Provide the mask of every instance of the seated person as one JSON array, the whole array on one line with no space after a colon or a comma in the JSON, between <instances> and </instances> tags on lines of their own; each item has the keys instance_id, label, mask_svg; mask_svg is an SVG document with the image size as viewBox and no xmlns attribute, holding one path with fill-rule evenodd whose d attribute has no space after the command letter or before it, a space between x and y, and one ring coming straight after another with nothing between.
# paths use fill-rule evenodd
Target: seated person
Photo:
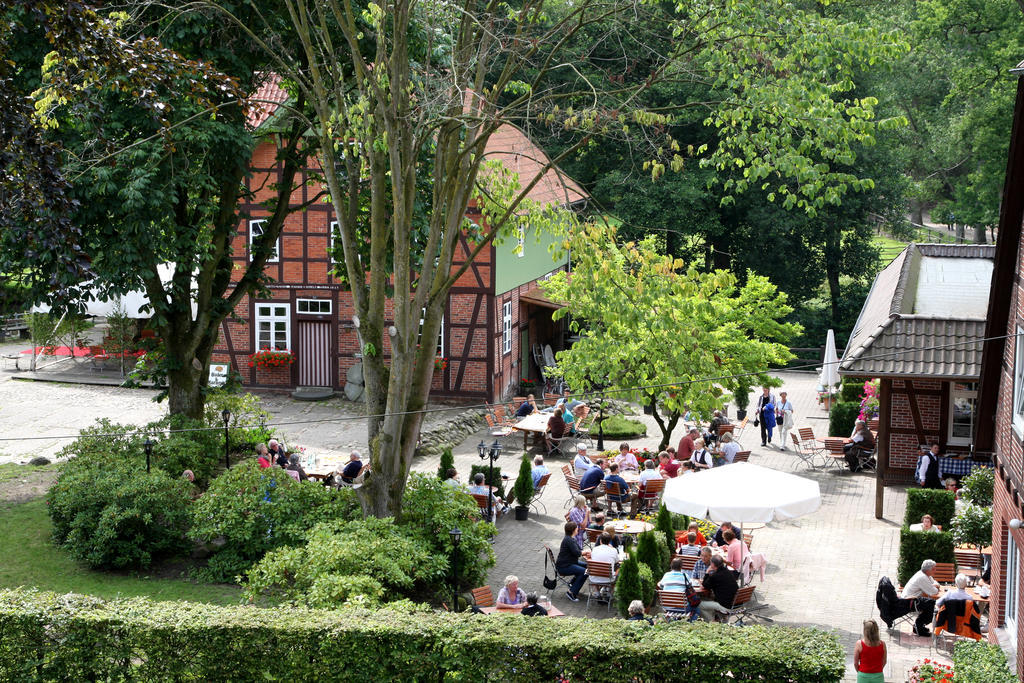
<instances>
[{"instance_id":1,"label":"seated person","mask_svg":"<svg viewBox=\"0 0 1024 683\"><path fill-rule=\"evenodd\" d=\"M581 476L594 464L588 456L586 445L580 444L577 448L577 454L573 463L574 470L578 476Z\"/></svg>"},{"instance_id":2,"label":"seated person","mask_svg":"<svg viewBox=\"0 0 1024 683\"><path fill-rule=\"evenodd\" d=\"M473 484L469 488L469 493L473 495L481 495L490 496L492 500L492 504L497 507L503 504L502 498L494 494L490 487L485 485L485 475L481 472L474 475Z\"/></svg>"},{"instance_id":3,"label":"seated person","mask_svg":"<svg viewBox=\"0 0 1024 683\"><path fill-rule=\"evenodd\" d=\"M969 580L966 575L960 573L954 578L955 589L944 594L937 600L936 605L940 605L947 600L972 600L976 599L966 592L966 588Z\"/></svg>"},{"instance_id":4,"label":"seated person","mask_svg":"<svg viewBox=\"0 0 1024 683\"><path fill-rule=\"evenodd\" d=\"M517 418L525 417L538 411L534 395L532 393L527 396L525 401L520 405L515 414Z\"/></svg>"},{"instance_id":5,"label":"seated person","mask_svg":"<svg viewBox=\"0 0 1024 683\"><path fill-rule=\"evenodd\" d=\"M933 519L931 515L925 514L922 518L920 523L910 525L909 530L912 531L937 532L941 531L938 527L933 524Z\"/></svg>"},{"instance_id":6,"label":"seated person","mask_svg":"<svg viewBox=\"0 0 1024 683\"><path fill-rule=\"evenodd\" d=\"M604 469L605 461L599 458L595 462L583 475L580 479L580 488L579 493L590 501L593 509L597 510L596 498L599 494L599 488L601 481L605 478Z\"/></svg>"},{"instance_id":7,"label":"seated person","mask_svg":"<svg viewBox=\"0 0 1024 683\"><path fill-rule=\"evenodd\" d=\"M632 600L628 607L628 615L627 620L632 621L644 621L650 624L654 622L649 618L645 616L645 608L643 602L640 600Z\"/></svg>"},{"instance_id":8,"label":"seated person","mask_svg":"<svg viewBox=\"0 0 1024 683\"><path fill-rule=\"evenodd\" d=\"M539 484L541 479L550 472L544 464L543 456L537 455L534 459L531 471L531 476L535 490Z\"/></svg>"},{"instance_id":9,"label":"seated person","mask_svg":"<svg viewBox=\"0 0 1024 683\"><path fill-rule=\"evenodd\" d=\"M687 535L686 543L678 547L677 555L687 555L696 557L700 555L701 546L697 544L697 534L691 530Z\"/></svg>"},{"instance_id":10,"label":"seated person","mask_svg":"<svg viewBox=\"0 0 1024 683\"><path fill-rule=\"evenodd\" d=\"M691 427L680 441L675 457L678 460L686 460L690 459L695 448L695 441L700 437L699 430L695 427Z\"/></svg>"},{"instance_id":11,"label":"seated person","mask_svg":"<svg viewBox=\"0 0 1024 683\"><path fill-rule=\"evenodd\" d=\"M941 591L939 584L932 579L936 563L931 558L922 562L921 570L914 574L905 586L900 597L915 600L915 608L919 613L913 631L915 635L927 637L931 635L929 628L934 614L935 601L939 598Z\"/></svg>"},{"instance_id":12,"label":"seated person","mask_svg":"<svg viewBox=\"0 0 1024 683\"><path fill-rule=\"evenodd\" d=\"M256 447L256 455L260 469L265 469L271 467L272 464L272 460L266 445L261 443Z\"/></svg>"},{"instance_id":13,"label":"seated person","mask_svg":"<svg viewBox=\"0 0 1024 683\"><path fill-rule=\"evenodd\" d=\"M562 418L566 425L568 433L572 434L575 433L575 429L576 425L574 412L567 408L563 402L562 407Z\"/></svg>"},{"instance_id":14,"label":"seated person","mask_svg":"<svg viewBox=\"0 0 1024 683\"><path fill-rule=\"evenodd\" d=\"M699 438L694 441L694 449L689 460L695 470L710 469L713 465L712 457L709 451L705 447L705 441Z\"/></svg>"},{"instance_id":15,"label":"seated person","mask_svg":"<svg viewBox=\"0 0 1024 683\"><path fill-rule=\"evenodd\" d=\"M679 465L679 476L694 473L696 470L694 465L689 459L684 461L677 461Z\"/></svg>"},{"instance_id":16,"label":"seated person","mask_svg":"<svg viewBox=\"0 0 1024 683\"><path fill-rule=\"evenodd\" d=\"M292 453L294 454L289 455L289 462L285 469L288 471L293 471L298 473L300 482L308 480L308 476L305 472L300 463L298 454Z\"/></svg>"},{"instance_id":17,"label":"seated person","mask_svg":"<svg viewBox=\"0 0 1024 683\"><path fill-rule=\"evenodd\" d=\"M458 474L456 469L453 467L446 470L446 478L444 483L453 488L459 489L463 487L462 486L458 479Z\"/></svg>"},{"instance_id":18,"label":"seated person","mask_svg":"<svg viewBox=\"0 0 1024 683\"><path fill-rule=\"evenodd\" d=\"M843 446L844 453L844 457L851 472L855 472L861 470L860 458L862 454L873 451L875 447L875 443L874 436L864 420L857 420L850 441Z\"/></svg>"},{"instance_id":19,"label":"seated person","mask_svg":"<svg viewBox=\"0 0 1024 683\"><path fill-rule=\"evenodd\" d=\"M564 534L555 563L555 569L559 575L566 576L572 575L574 578L566 594L568 599L574 602L579 602L578 594L588 577L586 567L580 563L581 550L575 539L577 524L571 520L564 524Z\"/></svg>"},{"instance_id":20,"label":"seated person","mask_svg":"<svg viewBox=\"0 0 1024 683\"><path fill-rule=\"evenodd\" d=\"M284 468L288 465L287 450L275 439L271 439L268 443L268 451L272 459L272 463Z\"/></svg>"},{"instance_id":21,"label":"seated person","mask_svg":"<svg viewBox=\"0 0 1024 683\"><path fill-rule=\"evenodd\" d=\"M715 534L712 540L712 544L716 546L722 546L726 545L726 541L724 539L724 532L727 530L732 530L735 537L739 533L738 529L733 526L731 522L723 522Z\"/></svg>"},{"instance_id":22,"label":"seated person","mask_svg":"<svg viewBox=\"0 0 1024 683\"><path fill-rule=\"evenodd\" d=\"M592 517L591 522L587 528L590 529L597 529L604 530L605 526L605 512L596 512Z\"/></svg>"},{"instance_id":23,"label":"seated person","mask_svg":"<svg viewBox=\"0 0 1024 683\"><path fill-rule=\"evenodd\" d=\"M721 436L719 446L719 456L717 464L730 464L734 462L736 454L740 451L740 446L735 441L731 433L727 433Z\"/></svg>"},{"instance_id":24,"label":"seated person","mask_svg":"<svg viewBox=\"0 0 1024 683\"><path fill-rule=\"evenodd\" d=\"M587 407L581 403L575 407L571 412L574 432L578 431L579 428L586 416Z\"/></svg>"},{"instance_id":25,"label":"seated person","mask_svg":"<svg viewBox=\"0 0 1024 683\"><path fill-rule=\"evenodd\" d=\"M615 524L610 522L604 524L603 529L604 532L611 536L611 544L613 548L618 549L623 546L624 542L623 536L616 533Z\"/></svg>"},{"instance_id":26,"label":"seated person","mask_svg":"<svg viewBox=\"0 0 1024 683\"><path fill-rule=\"evenodd\" d=\"M718 441L719 429L723 424L729 424L728 418L724 416L721 410L715 410L712 418L709 424L708 429L704 436L705 441L712 442Z\"/></svg>"},{"instance_id":27,"label":"seated person","mask_svg":"<svg viewBox=\"0 0 1024 683\"><path fill-rule=\"evenodd\" d=\"M573 411L579 406L586 404L579 400L572 398L570 391L567 389L563 391L562 400L568 410Z\"/></svg>"},{"instance_id":28,"label":"seated person","mask_svg":"<svg viewBox=\"0 0 1024 683\"><path fill-rule=\"evenodd\" d=\"M606 489L609 483L617 484L619 488L619 495L613 495L609 494L607 497L610 505L615 504L620 514L624 512L623 501L632 501L633 496L630 494L629 485L618 473L619 467L616 463L611 463L608 467L608 473L604 478Z\"/></svg>"},{"instance_id":29,"label":"seated person","mask_svg":"<svg viewBox=\"0 0 1024 683\"><path fill-rule=\"evenodd\" d=\"M592 585L608 585L614 582L615 567L618 561L618 551L612 544L612 535L606 532L598 538L597 543L591 551L590 562L596 561L611 564L613 577L609 579L604 577L591 576L590 581ZM602 590L602 595L606 592Z\"/></svg>"},{"instance_id":30,"label":"seated person","mask_svg":"<svg viewBox=\"0 0 1024 683\"><path fill-rule=\"evenodd\" d=\"M526 599L526 593L519 588L519 580L517 576L513 575L509 575L505 577L503 588L500 590L496 599L496 607L500 609L522 608Z\"/></svg>"},{"instance_id":31,"label":"seated person","mask_svg":"<svg viewBox=\"0 0 1024 683\"><path fill-rule=\"evenodd\" d=\"M639 484L637 494L632 500L630 512L630 517L635 517L641 503L646 492L647 482L654 479L663 479L661 472L655 468L655 460L646 460L639 476Z\"/></svg>"},{"instance_id":32,"label":"seated person","mask_svg":"<svg viewBox=\"0 0 1024 683\"><path fill-rule=\"evenodd\" d=\"M549 453L553 450L557 442L563 438L568 432L568 428L559 409L556 409L548 421L545 433L545 439L547 447Z\"/></svg>"},{"instance_id":33,"label":"seated person","mask_svg":"<svg viewBox=\"0 0 1024 683\"><path fill-rule=\"evenodd\" d=\"M674 478L678 475L680 466L678 461L672 460L667 452L661 452L659 455L659 470L665 478Z\"/></svg>"},{"instance_id":34,"label":"seated person","mask_svg":"<svg viewBox=\"0 0 1024 683\"><path fill-rule=\"evenodd\" d=\"M662 590L675 591L683 592L690 583L688 575L682 568L682 559L676 558L671 561L670 571L666 572L658 582L657 587Z\"/></svg>"},{"instance_id":35,"label":"seated person","mask_svg":"<svg viewBox=\"0 0 1024 683\"><path fill-rule=\"evenodd\" d=\"M702 546L707 545L707 541L700 530L699 525L696 521L691 521L688 527L688 532L695 533L696 537L696 541L697 545Z\"/></svg>"},{"instance_id":36,"label":"seated person","mask_svg":"<svg viewBox=\"0 0 1024 683\"><path fill-rule=\"evenodd\" d=\"M535 592L526 593L526 606L521 610L521 614L528 616L545 616L548 614L548 610L538 604L538 594Z\"/></svg>"},{"instance_id":37,"label":"seated person","mask_svg":"<svg viewBox=\"0 0 1024 683\"><path fill-rule=\"evenodd\" d=\"M350 484L354 483L356 479L363 473L365 467L361 461L361 457L358 451L353 451L350 455L350 460L343 470L341 478L343 482Z\"/></svg>"},{"instance_id":38,"label":"seated person","mask_svg":"<svg viewBox=\"0 0 1024 683\"><path fill-rule=\"evenodd\" d=\"M635 455L630 452L630 448L628 443L622 443L619 447L619 455L615 458L615 462L619 467L621 471L639 471L639 464Z\"/></svg>"},{"instance_id":39,"label":"seated person","mask_svg":"<svg viewBox=\"0 0 1024 683\"><path fill-rule=\"evenodd\" d=\"M730 567L738 574L741 570L743 559L749 555L749 551L742 539L737 537L733 530L726 530L723 534L723 538L726 542L726 560Z\"/></svg>"},{"instance_id":40,"label":"seated person","mask_svg":"<svg viewBox=\"0 0 1024 683\"><path fill-rule=\"evenodd\" d=\"M711 563L712 553L711 547L706 545L706 546L701 547L700 554L695 563L692 573L692 577L695 581L700 580L705 576L707 570Z\"/></svg>"},{"instance_id":41,"label":"seated person","mask_svg":"<svg viewBox=\"0 0 1024 683\"><path fill-rule=\"evenodd\" d=\"M704 589L711 591L713 599L703 599L699 606L700 616L706 621L712 621L716 613L731 608L738 588L736 579L732 572L727 569L721 556L716 555L711 558L711 564L708 568L702 582Z\"/></svg>"}]
</instances>

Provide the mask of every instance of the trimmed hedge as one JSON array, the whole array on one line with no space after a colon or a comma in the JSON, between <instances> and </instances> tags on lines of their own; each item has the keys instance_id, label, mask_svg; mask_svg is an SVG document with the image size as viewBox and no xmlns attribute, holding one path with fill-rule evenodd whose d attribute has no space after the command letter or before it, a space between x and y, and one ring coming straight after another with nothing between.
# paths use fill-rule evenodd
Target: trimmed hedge
<instances>
[{"instance_id":1,"label":"trimmed hedge","mask_svg":"<svg viewBox=\"0 0 1024 683\"><path fill-rule=\"evenodd\" d=\"M955 495L953 491L919 488L908 488L907 493L907 501L905 513L904 525L920 523L923 514L930 514L935 525L942 526L945 531L949 531L949 525L955 515Z\"/></svg>"},{"instance_id":2,"label":"trimmed hedge","mask_svg":"<svg viewBox=\"0 0 1024 683\"><path fill-rule=\"evenodd\" d=\"M1009 667L1006 656L1002 649L997 645L983 641L962 640L956 643L953 653L954 675L956 681L967 683L1014 683L1017 679L1016 674Z\"/></svg>"},{"instance_id":3,"label":"trimmed hedge","mask_svg":"<svg viewBox=\"0 0 1024 683\"><path fill-rule=\"evenodd\" d=\"M829 426L829 435L836 437L848 437L852 432L858 415L860 411L860 402L839 402L834 404L830 411Z\"/></svg>"},{"instance_id":4,"label":"trimmed hedge","mask_svg":"<svg viewBox=\"0 0 1024 683\"><path fill-rule=\"evenodd\" d=\"M626 680L636 675L648 680L790 681L796 683L841 680L846 656L835 635L818 629L674 623L655 626L621 620L605 621L596 629L593 621L573 618L532 619L518 615L483 616L394 609L329 611L212 606L186 602L160 603L144 599L105 601L88 596L5 589L0 596L0 680L295 680L364 681L371 680L436 681L441 680L550 681L562 678L597 682Z\"/></svg>"},{"instance_id":5,"label":"trimmed hedge","mask_svg":"<svg viewBox=\"0 0 1024 683\"><path fill-rule=\"evenodd\" d=\"M605 439L624 439L640 437L646 435L647 431L646 425L638 420L630 419L623 416L614 415L606 418L601 424L601 431ZM591 435L596 435L599 431L596 425L591 428Z\"/></svg>"},{"instance_id":6,"label":"trimmed hedge","mask_svg":"<svg viewBox=\"0 0 1024 683\"><path fill-rule=\"evenodd\" d=\"M931 559L936 562L947 563L954 563L954 542L952 533L947 531L934 532L911 531L905 526L901 529L898 570L898 579L901 584L906 584L913 574L920 570L922 562L927 559Z\"/></svg>"}]
</instances>

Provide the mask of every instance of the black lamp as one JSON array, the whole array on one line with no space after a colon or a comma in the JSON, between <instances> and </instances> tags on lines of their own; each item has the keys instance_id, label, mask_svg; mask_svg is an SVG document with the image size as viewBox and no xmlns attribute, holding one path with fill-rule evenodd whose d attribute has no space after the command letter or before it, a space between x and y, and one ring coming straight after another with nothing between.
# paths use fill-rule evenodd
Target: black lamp
<instances>
[{"instance_id":1,"label":"black lamp","mask_svg":"<svg viewBox=\"0 0 1024 683\"><path fill-rule=\"evenodd\" d=\"M229 422L232 414L228 408L224 408L221 414L224 425L224 437L225 463L226 469L230 468L229 451Z\"/></svg>"},{"instance_id":2,"label":"black lamp","mask_svg":"<svg viewBox=\"0 0 1024 683\"><path fill-rule=\"evenodd\" d=\"M493 443L489 448L484 441L480 442L477 447L479 455L481 459L489 459L488 475L487 482L488 487L493 486L493 466L495 461L500 455L502 448L496 438ZM493 520L493 490L489 490L488 495L488 520Z\"/></svg>"},{"instance_id":3,"label":"black lamp","mask_svg":"<svg viewBox=\"0 0 1024 683\"><path fill-rule=\"evenodd\" d=\"M147 474L151 473L150 472L151 464L151 457L153 449L155 442L151 438L147 437L146 441L143 443L146 456L147 470Z\"/></svg>"},{"instance_id":4,"label":"black lamp","mask_svg":"<svg viewBox=\"0 0 1024 683\"><path fill-rule=\"evenodd\" d=\"M453 604L452 611L458 611L458 569L457 565L458 555L458 549L461 541L462 531L456 526L449 531L449 533L453 548Z\"/></svg>"}]
</instances>

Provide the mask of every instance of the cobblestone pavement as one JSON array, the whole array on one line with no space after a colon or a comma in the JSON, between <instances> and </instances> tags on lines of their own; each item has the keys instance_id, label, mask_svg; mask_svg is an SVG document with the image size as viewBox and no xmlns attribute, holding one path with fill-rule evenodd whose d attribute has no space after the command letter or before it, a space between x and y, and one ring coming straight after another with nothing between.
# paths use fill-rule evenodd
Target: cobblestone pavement
<instances>
[{"instance_id":1,"label":"cobblestone pavement","mask_svg":"<svg viewBox=\"0 0 1024 683\"><path fill-rule=\"evenodd\" d=\"M780 625L817 627L835 632L847 653L847 680L855 681L851 656L865 618L877 619L890 652L885 680L904 681L907 669L923 657L943 659L925 640L911 636L909 626L904 626L901 634L887 634L873 602L878 579L883 575L896 577L899 531L905 505L904 488L886 489L884 519L874 519L874 476L821 469L808 471L790 450L784 452L773 446L762 448L756 430L750 426L739 440L752 451L752 463L806 476L819 482L823 505L817 513L789 522L774 522L754 530L754 550L766 554L769 564L763 584L756 578L755 599L770 606L763 612ZM543 500L548 511L534 514L525 522L516 522L510 514L500 519L494 546L498 562L489 574L489 583L496 592L507 574L519 575L523 588L541 590L545 543L557 550L569 492L560 469L567 459L559 457L546 462L553 473ZM816 402L816 375L791 372L781 374L794 406L796 426L811 426L820 438L827 433L827 414ZM555 604L570 615L600 618L616 615L601 605L572 604L560 590L551 592ZM481 437L476 434L456 450L456 466L464 481L471 465L480 462L473 446ZM514 479L521 450L511 443L497 464ZM649 426L647 438L631 440L631 445L656 448L661 436L652 418L644 417ZM417 462L415 469L432 472L438 465L436 459ZM680 427L670 440L674 445L683 434ZM616 448L618 442L605 442L606 449Z\"/></svg>"}]
</instances>

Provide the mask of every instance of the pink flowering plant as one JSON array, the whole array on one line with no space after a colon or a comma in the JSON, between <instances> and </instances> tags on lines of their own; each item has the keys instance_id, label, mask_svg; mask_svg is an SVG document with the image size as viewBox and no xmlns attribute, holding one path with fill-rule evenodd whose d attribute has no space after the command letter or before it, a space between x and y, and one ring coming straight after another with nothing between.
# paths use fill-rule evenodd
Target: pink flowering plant
<instances>
[{"instance_id":1,"label":"pink flowering plant","mask_svg":"<svg viewBox=\"0 0 1024 683\"><path fill-rule=\"evenodd\" d=\"M926 658L912 667L908 673L908 683L943 683L953 681L954 677L952 665L943 664Z\"/></svg>"},{"instance_id":2,"label":"pink flowering plant","mask_svg":"<svg viewBox=\"0 0 1024 683\"><path fill-rule=\"evenodd\" d=\"M879 379L866 381L864 384L860 410L858 419L867 421L878 416L880 403L879 396Z\"/></svg>"}]
</instances>

